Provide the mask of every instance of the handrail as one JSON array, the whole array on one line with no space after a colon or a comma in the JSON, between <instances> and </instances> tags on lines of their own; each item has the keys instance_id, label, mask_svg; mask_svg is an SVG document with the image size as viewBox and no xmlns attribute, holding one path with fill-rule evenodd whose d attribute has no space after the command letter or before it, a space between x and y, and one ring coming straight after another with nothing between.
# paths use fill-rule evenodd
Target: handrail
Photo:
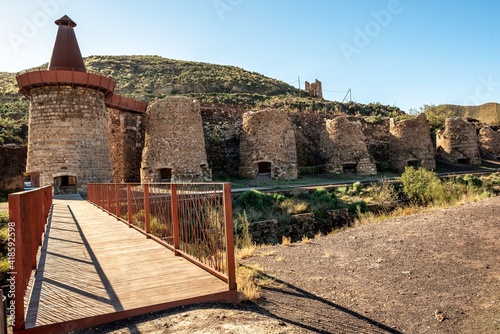
<instances>
[{"instance_id":1,"label":"handrail","mask_svg":"<svg viewBox=\"0 0 500 334\"><path fill-rule=\"evenodd\" d=\"M9 220L8 227L9 237L8 241L9 269L10 278L8 279L9 285L15 292L8 308L8 315L14 315L14 331L25 329L25 318L24 299L32 272L37 267L36 260L39 247L42 245L42 236L45 231L45 227L52 205L52 186L47 186L38 189L10 194L8 195L9 207Z\"/></svg>"},{"instance_id":2,"label":"handrail","mask_svg":"<svg viewBox=\"0 0 500 334\"><path fill-rule=\"evenodd\" d=\"M236 290L231 190L230 183L153 183L151 184L87 184L87 197L88 201L145 235L173 251L175 255L182 256L227 283L229 290Z\"/></svg>"}]
</instances>

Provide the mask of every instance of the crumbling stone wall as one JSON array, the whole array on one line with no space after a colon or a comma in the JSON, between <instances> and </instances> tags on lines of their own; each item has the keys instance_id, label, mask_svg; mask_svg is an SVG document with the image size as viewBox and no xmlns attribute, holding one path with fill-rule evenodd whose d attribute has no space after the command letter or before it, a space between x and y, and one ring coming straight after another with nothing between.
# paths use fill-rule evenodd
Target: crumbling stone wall
<instances>
[{"instance_id":1,"label":"crumbling stone wall","mask_svg":"<svg viewBox=\"0 0 500 334\"><path fill-rule=\"evenodd\" d=\"M203 125L208 162L214 177L218 177L237 176L240 163L239 150L240 136L242 128L243 114L249 110L249 106L221 104L201 104L200 109Z\"/></svg>"},{"instance_id":2,"label":"crumbling stone wall","mask_svg":"<svg viewBox=\"0 0 500 334\"><path fill-rule=\"evenodd\" d=\"M108 111L109 116L108 120L112 162L113 168L113 182L119 183L136 182L140 182L140 171L145 132L144 119L145 114L139 113L121 111L109 108Z\"/></svg>"},{"instance_id":3,"label":"crumbling stone wall","mask_svg":"<svg viewBox=\"0 0 500 334\"><path fill-rule=\"evenodd\" d=\"M345 117L341 116L331 120L326 120L325 127L325 131L321 141L323 151L327 161L326 168L326 172L340 174L348 171L358 174L376 174L376 168L373 159L369 154L365 141L365 137L361 129L361 124L357 122L351 122Z\"/></svg>"},{"instance_id":4,"label":"crumbling stone wall","mask_svg":"<svg viewBox=\"0 0 500 334\"><path fill-rule=\"evenodd\" d=\"M23 173L26 167L27 148L28 147L14 144L8 144L4 145L0 145L0 194L15 192L23 189Z\"/></svg>"},{"instance_id":5,"label":"crumbling stone wall","mask_svg":"<svg viewBox=\"0 0 500 334\"><path fill-rule=\"evenodd\" d=\"M209 168L205 148L202 119L200 113L200 106L198 102L186 97L168 97L149 105L146 114L146 123L145 144L142 156L141 173L141 182L145 183L165 181L162 177L162 170L170 169L172 182L198 182L211 180L211 172Z\"/></svg>"},{"instance_id":6,"label":"crumbling stone wall","mask_svg":"<svg viewBox=\"0 0 500 334\"><path fill-rule=\"evenodd\" d=\"M297 178L297 161L294 129L286 112L273 109L266 109L268 110L246 112L243 116L243 120L242 131L240 139L240 164L239 173L241 177L248 178L255 178L259 171L258 162L271 162L271 177L274 179L293 179Z\"/></svg>"},{"instance_id":7,"label":"crumbling stone wall","mask_svg":"<svg viewBox=\"0 0 500 334\"><path fill-rule=\"evenodd\" d=\"M479 145L480 153L485 156L492 159L500 159L500 131L494 131L491 127L487 126L480 129L478 136Z\"/></svg>"},{"instance_id":8,"label":"crumbling stone wall","mask_svg":"<svg viewBox=\"0 0 500 334\"><path fill-rule=\"evenodd\" d=\"M90 182L110 182L112 178L112 168L107 123L107 115L103 93L89 88L65 86L47 86L32 89L30 98L28 146L28 153L26 171L30 173L40 173L40 186L54 185L54 178L64 176L71 176L76 177L76 187L80 193L86 193L86 184Z\"/></svg>"},{"instance_id":9,"label":"crumbling stone wall","mask_svg":"<svg viewBox=\"0 0 500 334\"><path fill-rule=\"evenodd\" d=\"M446 161L457 163L471 164L476 165L481 163L478 140L475 127L474 125L461 118L448 118L445 122L445 129L441 130L436 133L436 140L437 154Z\"/></svg>"},{"instance_id":10,"label":"crumbling stone wall","mask_svg":"<svg viewBox=\"0 0 500 334\"><path fill-rule=\"evenodd\" d=\"M361 129L365 137L365 141L369 154L374 158L378 172L388 169L390 166L390 157L389 150L390 130L389 132L390 125L389 118L386 118L372 122L367 121L360 117L347 117L351 121L357 121L361 125Z\"/></svg>"},{"instance_id":11,"label":"crumbling stone wall","mask_svg":"<svg viewBox=\"0 0 500 334\"><path fill-rule=\"evenodd\" d=\"M306 91L308 91L311 96L316 97L323 98L322 87L322 83L318 80L316 79L314 83L309 83L307 80L305 83L305 87Z\"/></svg>"},{"instance_id":12,"label":"crumbling stone wall","mask_svg":"<svg viewBox=\"0 0 500 334\"><path fill-rule=\"evenodd\" d=\"M390 119L390 130L389 144L390 164L392 170L403 172L405 167L409 165L422 167L428 169L435 169L435 154L430 134L429 123L424 113L414 118L398 121L393 118Z\"/></svg>"},{"instance_id":13,"label":"crumbling stone wall","mask_svg":"<svg viewBox=\"0 0 500 334\"><path fill-rule=\"evenodd\" d=\"M326 161L322 151L320 142L322 134L324 130L325 115L314 113L288 113L289 117L295 127L295 136L296 146L297 164L299 167L303 167L324 165Z\"/></svg>"}]
</instances>

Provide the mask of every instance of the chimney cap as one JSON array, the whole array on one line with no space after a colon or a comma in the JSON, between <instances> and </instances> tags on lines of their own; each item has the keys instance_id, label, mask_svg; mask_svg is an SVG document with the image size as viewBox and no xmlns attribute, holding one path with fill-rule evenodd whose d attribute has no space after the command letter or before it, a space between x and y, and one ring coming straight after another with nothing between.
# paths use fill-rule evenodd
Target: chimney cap
<instances>
[{"instance_id":1,"label":"chimney cap","mask_svg":"<svg viewBox=\"0 0 500 334\"><path fill-rule=\"evenodd\" d=\"M66 15L65 15L59 19L55 21L55 24L59 26L62 25L64 25L72 27L76 27L77 25L73 20Z\"/></svg>"}]
</instances>

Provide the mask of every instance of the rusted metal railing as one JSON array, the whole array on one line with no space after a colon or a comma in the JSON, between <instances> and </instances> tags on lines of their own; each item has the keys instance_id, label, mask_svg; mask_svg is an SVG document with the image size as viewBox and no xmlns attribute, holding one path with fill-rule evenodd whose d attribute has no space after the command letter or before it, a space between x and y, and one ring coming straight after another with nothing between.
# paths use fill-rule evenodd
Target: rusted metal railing
<instances>
[{"instance_id":1,"label":"rusted metal railing","mask_svg":"<svg viewBox=\"0 0 500 334\"><path fill-rule=\"evenodd\" d=\"M14 299L11 300L8 309L8 315L14 315L14 330L20 330L25 328L25 321L24 298L32 272L37 266L36 262L38 249L42 244L42 238L50 211L52 206L52 187L48 186L39 189L11 194L8 195L9 205L8 242L9 270L10 276L9 281L10 291L14 290Z\"/></svg>"},{"instance_id":2,"label":"rusted metal railing","mask_svg":"<svg viewBox=\"0 0 500 334\"><path fill-rule=\"evenodd\" d=\"M182 256L216 276L227 283L230 290L236 290L235 275L234 246L232 215L231 189L229 183L201 183L171 184L159 183L153 184L87 184L87 192L89 201L144 234L147 238L151 238L170 249L177 255Z\"/></svg>"}]
</instances>

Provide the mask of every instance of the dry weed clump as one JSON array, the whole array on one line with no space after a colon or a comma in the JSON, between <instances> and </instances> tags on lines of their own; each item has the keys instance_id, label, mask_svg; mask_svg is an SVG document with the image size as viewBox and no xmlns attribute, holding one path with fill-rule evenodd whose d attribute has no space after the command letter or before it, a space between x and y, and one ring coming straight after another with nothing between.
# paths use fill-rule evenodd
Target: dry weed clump
<instances>
[{"instance_id":1,"label":"dry weed clump","mask_svg":"<svg viewBox=\"0 0 500 334\"><path fill-rule=\"evenodd\" d=\"M259 271L262 271L262 269L255 266L244 266L238 265L236 269L236 276L237 288L239 293L239 297L240 301L255 301L261 297L261 288L258 283Z\"/></svg>"},{"instance_id":2,"label":"dry weed clump","mask_svg":"<svg viewBox=\"0 0 500 334\"><path fill-rule=\"evenodd\" d=\"M283 236L282 239L282 245L287 246L291 246L291 237L289 237Z\"/></svg>"}]
</instances>

